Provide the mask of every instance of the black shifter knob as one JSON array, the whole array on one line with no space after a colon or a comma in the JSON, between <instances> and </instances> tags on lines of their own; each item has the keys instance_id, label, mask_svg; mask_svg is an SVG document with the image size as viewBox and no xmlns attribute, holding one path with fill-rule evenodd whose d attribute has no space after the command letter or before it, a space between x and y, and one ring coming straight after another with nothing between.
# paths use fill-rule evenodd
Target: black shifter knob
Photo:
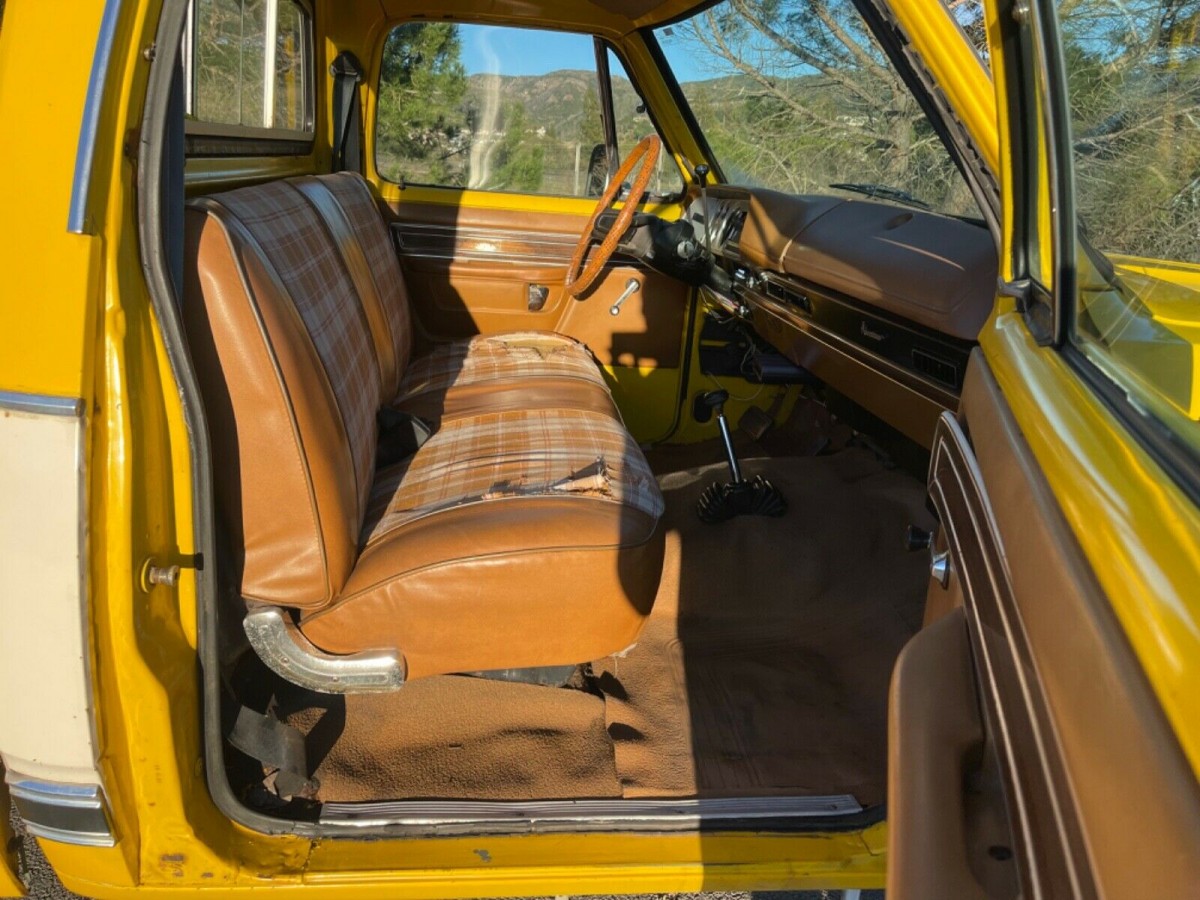
<instances>
[{"instance_id":1,"label":"black shifter knob","mask_svg":"<svg viewBox=\"0 0 1200 900\"><path fill-rule=\"evenodd\" d=\"M701 401L707 406L719 411L724 404L729 398L729 393L725 390L714 390L704 394Z\"/></svg>"},{"instance_id":2,"label":"black shifter knob","mask_svg":"<svg viewBox=\"0 0 1200 900\"><path fill-rule=\"evenodd\" d=\"M702 189L707 185L707 179L710 172L710 168L708 165L701 163L696 166L694 171L697 182Z\"/></svg>"}]
</instances>

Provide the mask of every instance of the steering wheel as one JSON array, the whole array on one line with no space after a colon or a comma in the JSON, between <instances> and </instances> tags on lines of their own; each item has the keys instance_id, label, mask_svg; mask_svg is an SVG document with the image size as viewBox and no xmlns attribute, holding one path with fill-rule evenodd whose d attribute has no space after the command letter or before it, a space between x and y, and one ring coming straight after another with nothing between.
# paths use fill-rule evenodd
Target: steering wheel
<instances>
[{"instance_id":1,"label":"steering wheel","mask_svg":"<svg viewBox=\"0 0 1200 900\"><path fill-rule=\"evenodd\" d=\"M619 241L629 226L638 206L646 191L661 149L661 141L657 134L651 134L638 143L621 165L611 180L583 231L569 264L564 285L570 295L577 298L589 289L615 251ZM612 227L584 266L584 259L593 240L593 232L599 217L613 205L622 185L639 162L643 164Z\"/></svg>"}]
</instances>

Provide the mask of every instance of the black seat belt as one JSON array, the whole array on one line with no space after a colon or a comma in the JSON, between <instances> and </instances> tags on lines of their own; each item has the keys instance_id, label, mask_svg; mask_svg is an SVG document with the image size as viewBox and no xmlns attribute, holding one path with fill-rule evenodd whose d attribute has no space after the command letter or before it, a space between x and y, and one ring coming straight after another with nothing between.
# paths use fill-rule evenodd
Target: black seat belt
<instances>
[{"instance_id":1,"label":"black seat belt","mask_svg":"<svg viewBox=\"0 0 1200 900\"><path fill-rule=\"evenodd\" d=\"M348 51L342 51L335 59L330 68L330 73L334 80L334 118L336 142L334 148L333 171L362 171L361 131L362 127L362 112L360 95L358 87L363 78L363 70L356 56Z\"/></svg>"},{"instance_id":2,"label":"black seat belt","mask_svg":"<svg viewBox=\"0 0 1200 900\"><path fill-rule=\"evenodd\" d=\"M233 723L226 736L231 745L262 765L264 776L263 785L286 802L296 798L311 800L316 798L320 785L319 779L308 777L305 738L299 730L281 721L273 715L260 713L239 704Z\"/></svg>"},{"instance_id":3,"label":"black seat belt","mask_svg":"<svg viewBox=\"0 0 1200 900\"><path fill-rule=\"evenodd\" d=\"M422 447L433 433L431 424L417 416L384 405L377 413L379 433L376 461L377 470L388 467L411 456Z\"/></svg>"}]
</instances>

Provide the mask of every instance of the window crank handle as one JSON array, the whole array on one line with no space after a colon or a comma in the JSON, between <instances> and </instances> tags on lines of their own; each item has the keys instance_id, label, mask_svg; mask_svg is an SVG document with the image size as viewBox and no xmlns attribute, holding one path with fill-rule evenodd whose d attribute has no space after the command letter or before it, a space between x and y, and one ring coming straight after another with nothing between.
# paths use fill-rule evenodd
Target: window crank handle
<instances>
[{"instance_id":1,"label":"window crank handle","mask_svg":"<svg viewBox=\"0 0 1200 900\"><path fill-rule=\"evenodd\" d=\"M610 315L615 316L619 315L623 303L640 289L640 284L636 278L630 278L627 282L625 288L609 309Z\"/></svg>"}]
</instances>

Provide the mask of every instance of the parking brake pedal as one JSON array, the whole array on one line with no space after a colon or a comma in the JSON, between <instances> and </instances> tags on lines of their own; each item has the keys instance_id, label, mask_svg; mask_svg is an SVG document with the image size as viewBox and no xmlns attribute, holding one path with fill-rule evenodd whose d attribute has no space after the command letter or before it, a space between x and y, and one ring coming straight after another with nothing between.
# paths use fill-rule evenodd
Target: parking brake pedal
<instances>
[{"instance_id":1,"label":"parking brake pedal","mask_svg":"<svg viewBox=\"0 0 1200 900\"><path fill-rule=\"evenodd\" d=\"M748 481L743 479L734 448L728 422L722 407L729 397L727 390L716 390L703 395L702 402L715 411L729 466L731 481L727 483L714 482L702 494L697 507L697 514L704 523L713 524L741 515L762 515L775 517L782 516L787 510L786 500L776 487L759 475Z\"/></svg>"}]
</instances>

